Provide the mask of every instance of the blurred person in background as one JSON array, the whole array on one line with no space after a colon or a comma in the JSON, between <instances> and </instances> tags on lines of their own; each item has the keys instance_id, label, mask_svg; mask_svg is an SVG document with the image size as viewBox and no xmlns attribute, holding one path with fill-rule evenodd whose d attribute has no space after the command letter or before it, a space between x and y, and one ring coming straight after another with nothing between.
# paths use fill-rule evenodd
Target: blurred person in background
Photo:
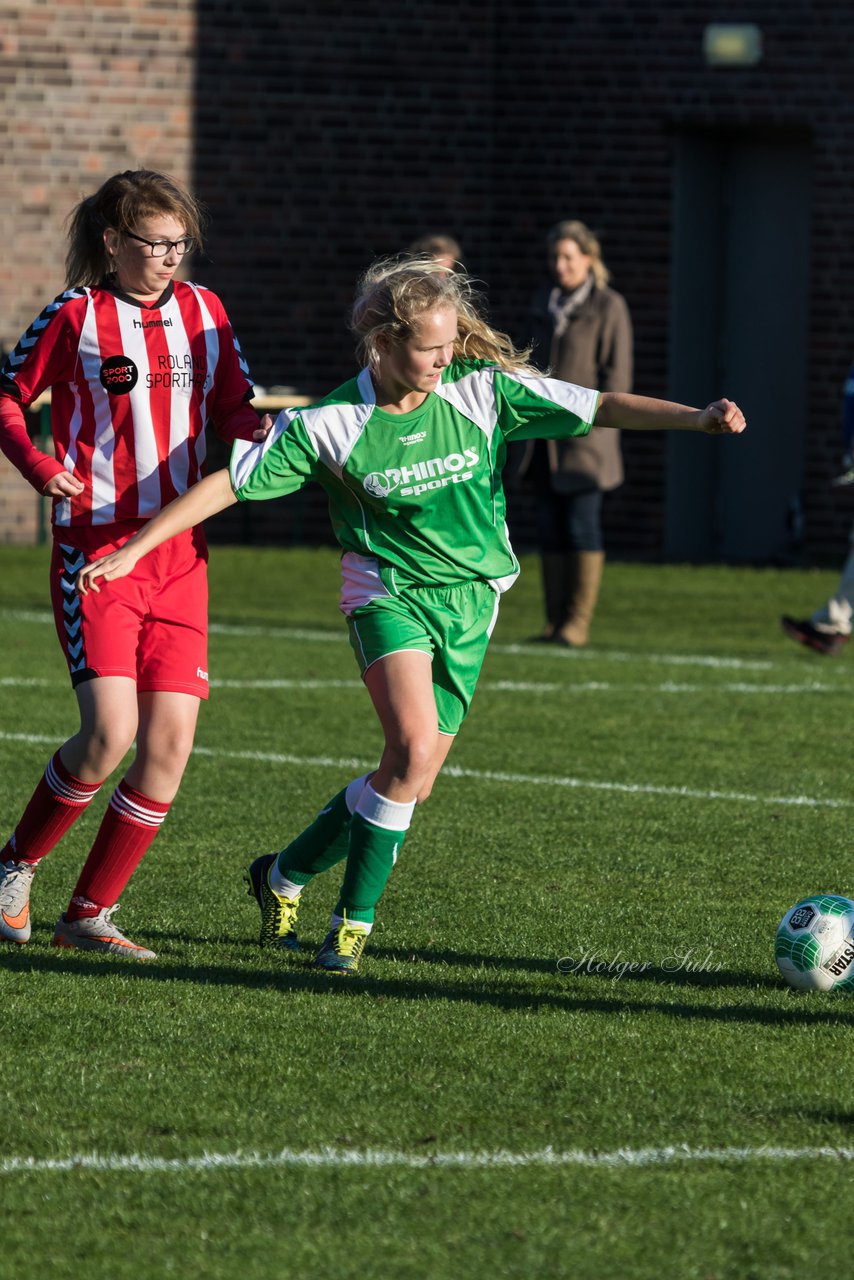
<instances>
[{"instance_id":1,"label":"blurred person in background","mask_svg":"<svg viewBox=\"0 0 854 1280\"><path fill-rule=\"evenodd\" d=\"M446 233L429 233L419 237L408 246L406 253L415 257L429 256L448 270L459 270L462 266L462 248L456 239Z\"/></svg>"},{"instance_id":2,"label":"blurred person in background","mask_svg":"<svg viewBox=\"0 0 854 1280\"><path fill-rule=\"evenodd\" d=\"M838 656L850 638L854 613L854 526L852 526L849 552L836 593L813 613L810 618L800 620L788 615L781 617L782 628L790 638L824 656ZM854 485L854 383L854 364L852 364L844 387L842 416L843 440L842 473L832 482L834 487L851 490Z\"/></svg>"},{"instance_id":3,"label":"blurred person in background","mask_svg":"<svg viewBox=\"0 0 854 1280\"><path fill-rule=\"evenodd\" d=\"M623 468L619 432L595 427L587 437L531 441L517 468L533 483L537 496L537 533L543 583L546 625L536 639L572 647L586 646L599 592L605 557L602 523L603 495L623 483ZM608 286L609 277L597 237L579 220L564 220L548 231L547 246L552 283L535 294L525 323L524 340L531 343L534 364L559 380L612 392L631 392L633 376L633 337L629 310L623 297Z\"/></svg>"}]
</instances>

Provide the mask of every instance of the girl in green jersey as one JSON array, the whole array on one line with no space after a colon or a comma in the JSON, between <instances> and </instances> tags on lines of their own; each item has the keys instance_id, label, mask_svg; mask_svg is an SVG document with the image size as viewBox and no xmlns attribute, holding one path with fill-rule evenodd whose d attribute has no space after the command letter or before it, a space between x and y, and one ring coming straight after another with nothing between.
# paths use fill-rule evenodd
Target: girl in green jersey
<instances>
[{"instance_id":1,"label":"girl in green jersey","mask_svg":"<svg viewBox=\"0 0 854 1280\"><path fill-rule=\"evenodd\" d=\"M313 823L280 853L255 859L247 877L261 912L261 945L298 950L296 920L302 890L316 874L345 861L343 882L329 932L314 963L321 969L346 975L356 972L381 894L403 845L415 806L428 797L470 703L497 612L498 599L519 572L505 524L501 470L510 440L584 435L592 425L624 429L672 428L715 434L739 434L746 424L737 404L723 398L703 409L622 393L600 393L539 375L512 343L483 320L468 277L429 259L402 258L375 263L361 280L351 318L363 367L359 375L308 409L283 412L263 442L235 445L230 469L212 474L174 502L117 552L82 568L78 580L81 592L125 575L155 545L236 502L285 495L316 479L327 491L333 527L343 550L341 603L358 663L384 733L384 749L376 770L349 783L324 806Z\"/></svg>"}]
</instances>

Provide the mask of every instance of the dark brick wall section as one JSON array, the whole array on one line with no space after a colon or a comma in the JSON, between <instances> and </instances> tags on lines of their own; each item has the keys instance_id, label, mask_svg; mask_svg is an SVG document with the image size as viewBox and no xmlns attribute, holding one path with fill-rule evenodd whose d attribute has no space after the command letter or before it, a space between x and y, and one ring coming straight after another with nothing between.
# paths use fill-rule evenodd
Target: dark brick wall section
<instances>
[{"instance_id":1,"label":"dark brick wall section","mask_svg":"<svg viewBox=\"0 0 854 1280\"><path fill-rule=\"evenodd\" d=\"M313 390L329 389L351 374L354 359L345 321L356 278L374 256L401 250L413 237L434 226L460 232L474 270L483 271L494 227L493 32L492 5L421 3L404 17L400 6L328 3L280 6L275 0L253 1L237 9L222 0L213 0L200 16L197 74L197 187L215 211L208 274L220 282L261 383L297 382Z\"/></svg>"},{"instance_id":2,"label":"dark brick wall section","mask_svg":"<svg viewBox=\"0 0 854 1280\"><path fill-rule=\"evenodd\" d=\"M215 215L207 258L193 273L222 293L258 382L321 392L348 376L353 366L345 320L355 278L373 255L396 250L425 229L447 229L461 239L469 268L486 282L494 320L515 331L532 288L542 279L542 234L558 217L579 216L600 231L615 285L629 300L636 329L637 391L667 393L674 149L681 130L704 128L795 130L811 139L813 158L811 285L808 322L809 417L804 485L809 554L840 558L854 508L827 488L838 459L841 386L854 351L854 249L850 233L854 149L854 10L833 0L735 0L722 15L718 0L595 0L575 8L547 0L435 3L412 6L248 0L243 4L104 0L96 5L33 2L9 9L3 26L4 162L16 181L2 183L0 214L16 249L0 263L3 342L13 341L61 280L61 220L76 196L116 168L144 160L190 178ZM634 436L626 444L628 482L608 503L609 545L625 554L660 555L663 538L663 444L660 437ZM765 43L762 63L745 70L707 68L702 59L702 30L721 18L758 23ZM262 503L251 516L253 537L316 536L322 504L311 498L299 519ZM236 536L241 513L229 514L211 535Z\"/></svg>"}]
</instances>

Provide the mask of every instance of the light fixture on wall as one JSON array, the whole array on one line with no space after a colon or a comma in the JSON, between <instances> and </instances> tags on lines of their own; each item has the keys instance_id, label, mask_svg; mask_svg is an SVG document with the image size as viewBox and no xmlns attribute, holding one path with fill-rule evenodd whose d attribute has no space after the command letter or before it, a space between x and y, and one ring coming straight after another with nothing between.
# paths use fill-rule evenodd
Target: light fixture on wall
<instances>
[{"instance_id":1,"label":"light fixture on wall","mask_svg":"<svg viewBox=\"0 0 854 1280\"><path fill-rule=\"evenodd\" d=\"M762 57L762 32L756 24L711 24L705 27L703 35L703 51L706 64L712 66L746 67L758 64Z\"/></svg>"}]
</instances>

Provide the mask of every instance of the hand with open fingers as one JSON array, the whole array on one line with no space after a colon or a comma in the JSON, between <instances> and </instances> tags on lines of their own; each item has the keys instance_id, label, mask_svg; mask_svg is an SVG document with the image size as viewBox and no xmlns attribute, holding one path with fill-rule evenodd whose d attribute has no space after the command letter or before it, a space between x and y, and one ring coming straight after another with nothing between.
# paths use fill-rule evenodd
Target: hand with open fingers
<instances>
[{"instance_id":1,"label":"hand with open fingers","mask_svg":"<svg viewBox=\"0 0 854 1280\"><path fill-rule=\"evenodd\" d=\"M79 495L85 487L82 481L68 471L62 471L51 477L44 486L42 495L53 498L67 498Z\"/></svg>"},{"instance_id":2,"label":"hand with open fingers","mask_svg":"<svg viewBox=\"0 0 854 1280\"><path fill-rule=\"evenodd\" d=\"M700 415L699 429L708 434L739 434L745 430L746 422L742 412L736 403L724 398L711 403Z\"/></svg>"},{"instance_id":3,"label":"hand with open fingers","mask_svg":"<svg viewBox=\"0 0 854 1280\"><path fill-rule=\"evenodd\" d=\"M84 565L77 574L76 586L79 593L84 596L90 589L96 593L101 592L97 580L102 579L105 583L125 576L132 571L138 558L126 545L116 551Z\"/></svg>"}]
</instances>

